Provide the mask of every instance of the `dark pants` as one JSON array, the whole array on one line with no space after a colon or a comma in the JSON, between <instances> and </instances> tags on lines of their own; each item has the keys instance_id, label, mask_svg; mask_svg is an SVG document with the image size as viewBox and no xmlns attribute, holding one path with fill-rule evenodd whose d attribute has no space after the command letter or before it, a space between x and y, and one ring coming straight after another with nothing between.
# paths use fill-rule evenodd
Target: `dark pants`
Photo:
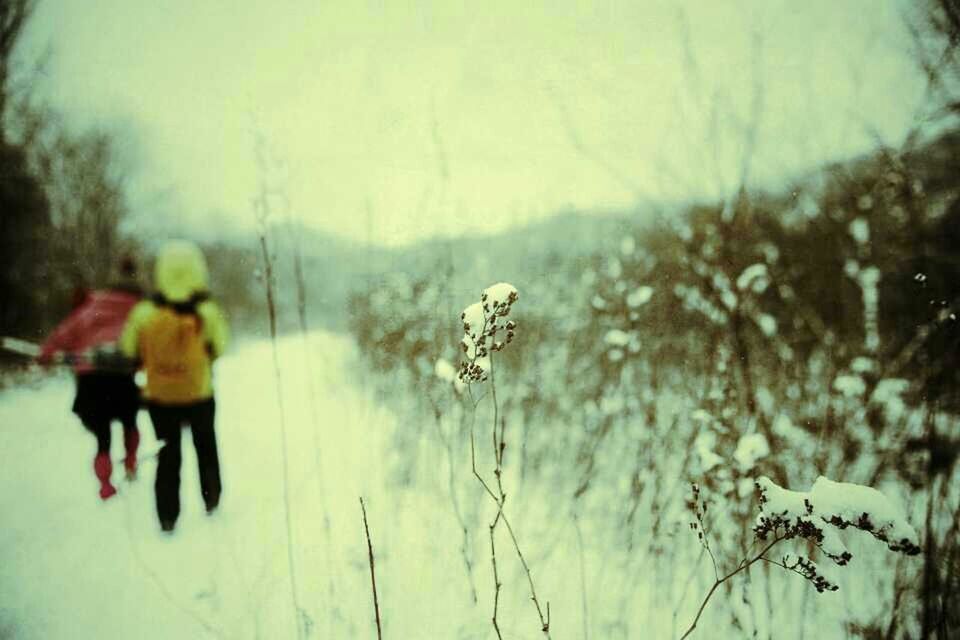
<instances>
[{"instance_id":1,"label":"dark pants","mask_svg":"<svg viewBox=\"0 0 960 640\"><path fill-rule=\"evenodd\" d=\"M80 416L84 427L96 437L98 454L109 454L111 446L111 419L100 416ZM135 417L130 417L121 419L125 435L125 441L130 440L134 432L138 432Z\"/></svg>"},{"instance_id":2,"label":"dark pants","mask_svg":"<svg viewBox=\"0 0 960 640\"><path fill-rule=\"evenodd\" d=\"M158 517L162 523L174 523L179 515L180 507L179 490L180 486L181 448L181 431L183 426L190 425L198 462L201 492L208 511L215 509L218 505L222 489L216 440L214 427L215 403L212 399L193 404L176 406L149 404L149 412L157 437L163 444L158 454L158 465L155 486Z\"/></svg>"},{"instance_id":3,"label":"dark pants","mask_svg":"<svg viewBox=\"0 0 960 640\"><path fill-rule=\"evenodd\" d=\"M111 442L111 424L114 419L122 423L127 438L137 430L136 417L140 403L139 389L130 375L101 373L87 373L76 376L77 390L72 409L78 416L86 429L97 438L98 453L109 453Z\"/></svg>"}]
</instances>

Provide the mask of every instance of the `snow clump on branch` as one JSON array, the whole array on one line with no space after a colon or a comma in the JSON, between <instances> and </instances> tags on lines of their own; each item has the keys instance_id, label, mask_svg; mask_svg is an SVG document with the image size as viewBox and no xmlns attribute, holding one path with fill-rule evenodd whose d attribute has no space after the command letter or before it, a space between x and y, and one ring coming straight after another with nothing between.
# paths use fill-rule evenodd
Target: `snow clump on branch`
<instances>
[{"instance_id":1,"label":"snow clump on branch","mask_svg":"<svg viewBox=\"0 0 960 640\"><path fill-rule=\"evenodd\" d=\"M755 482L759 494L760 512L753 530L757 538L764 541L770 535L784 539L802 538L811 542L839 566L846 565L853 557L842 541L838 531L851 527L864 531L886 544L891 551L912 555L920 554L917 533L894 504L880 492L870 487L855 484L836 482L820 476L809 492L790 491L779 486L766 477L761 477ZM801 575L812 582L818 591L837 591L837 586L823 576L814 562L791 555L784 557L782 566Z\"/></svg>"},{"instance_id":2,"label":"snow clump on branch","mask_svg":"<svg viewBox=\"0 0 960 640\"><path fill-rule=\"evenodd\" d=\"M461 345L467 360L461 363L457 378L464 383L482 382L486 380L491 367L491 356L493 352L500 351L513 340L517 326L516 322L506 319L513 305L519 298L516 288L508 283L498 283L489 287L482 292L480 301L472 304L465 308L461 315L464 330L464 334Z\"/></svg>"}]
</instances>

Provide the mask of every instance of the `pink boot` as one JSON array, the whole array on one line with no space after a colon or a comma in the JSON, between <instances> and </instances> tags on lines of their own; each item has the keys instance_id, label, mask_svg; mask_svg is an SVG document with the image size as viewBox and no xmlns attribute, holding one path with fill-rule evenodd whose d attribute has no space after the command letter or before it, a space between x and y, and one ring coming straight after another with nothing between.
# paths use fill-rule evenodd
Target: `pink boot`
<instances>
[{"instance_id":1,"label":"pink boot","mask_svg":"<svg viewBox=\"0 0 960 640\"><path fill-rule=\"evenodd\" d=\"M126 454L124 461L124 465L127 479L131 480L136 477L137 461L137 452L140 439L139 430L133 429L131 430L124 430L124 442Z\"/></svg>"},{"instance_id":2,"label":"pink boot","mask_svg":"<svg viewBox=\"0 0 960 640\"><path fill-rule=\"evenodd\" d=\"M99 495L101 499L106 500L116 494L116 490L109 481L112 473L112 462L108 453L100 453L95 457L94 464L94 471L101 484Z\"/></svg>"}]
</instances>

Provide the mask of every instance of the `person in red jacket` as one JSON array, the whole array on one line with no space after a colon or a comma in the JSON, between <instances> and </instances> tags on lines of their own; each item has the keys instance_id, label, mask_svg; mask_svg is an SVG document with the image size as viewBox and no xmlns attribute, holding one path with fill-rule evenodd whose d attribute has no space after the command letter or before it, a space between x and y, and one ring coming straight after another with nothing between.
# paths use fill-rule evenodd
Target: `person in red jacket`
<instances>
[{"instance_id":1,"label":"person in red jacket","mask_svg":"<svg viewBox=\"0 0 960 640\"><path fill-rule=\"evenodd\" d=\"M76 377L76 393L72 409L87 430L97 438L97 449L93 466L100 485L99 496L105 501L117 492L111 481L112 465L110 454L112 421L117 420L122 423L126 455L124 463L128 479L135 477L140 436L135 420L140 406L140 391L134 380L135 365L120 356L116 344L130 311L144 296L136 281L136 263L127 256L120 263L121 279L114 285L106 289L89 292L61 324L57 326L42 346L39 362L48 364L60 358L73 364Z\"/></svg>"}]
</instances>

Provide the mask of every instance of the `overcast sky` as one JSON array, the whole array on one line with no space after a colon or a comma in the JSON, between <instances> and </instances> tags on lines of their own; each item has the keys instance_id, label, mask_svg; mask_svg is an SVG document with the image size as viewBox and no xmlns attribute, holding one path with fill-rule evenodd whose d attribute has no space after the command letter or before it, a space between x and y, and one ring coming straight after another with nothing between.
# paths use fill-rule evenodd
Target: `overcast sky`
<instances>
[{"instance_id":1,"label":"overcast sky","mask_svg":"<svg viewBox=\"0 0 960 640\"><path fill-rule=\"evenodd\" d=\"M748 181L767 186L822 162L867 150L876 135L895 145L915 118L924 86L911 59L899 2L880 0L666 2L659 0L584 2L493 0L471 4L459 2L221 1L41 0L20 54L30 58L49 47L51 57L38 91L78 126L96 124L117 130L132 154L136 213L152 220L210 228L253 226L252 202L261 175L287 194L294 212L320 228L362 240L400 244L428 235L489 231L572 207L580 209L626 207L638 201L724 195L739 184L750 123L758 123ZM257 167L255 136L265 139L268 159Z\"/></svg>"}]
</instances>

